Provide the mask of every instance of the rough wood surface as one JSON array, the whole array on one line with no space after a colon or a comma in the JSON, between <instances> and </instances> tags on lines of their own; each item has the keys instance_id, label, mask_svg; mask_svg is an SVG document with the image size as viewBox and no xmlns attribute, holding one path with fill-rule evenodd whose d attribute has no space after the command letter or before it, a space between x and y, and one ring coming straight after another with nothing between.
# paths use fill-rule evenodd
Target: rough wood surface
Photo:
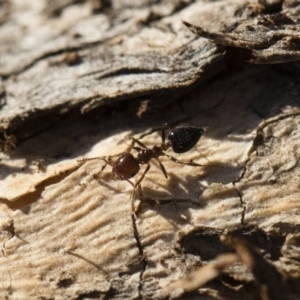
<instances>
[{"instance_id":1,"label":"rough wood surface","mask_svg":"<svg viewBox=\"0 0 300 300\"><path fill-rule=\"evenodd\" d=\"M294 35L299 26L297 12L300 7L296 1L164 1L149 2L105 1L15 1L1 1L0 26L0 104L1 139L0 192L0 271L0 299L200 299L284 299L299 299L300 257L299 220L300 92L299 79L298 51ZM165 179L158 164L154 162L136 193L126 181L114 180L110 166L104 167L102 160L79 163L78 158L119 154L128 148L128 136L133 135L149 147L161 143L160 131L156 129L166 122L173 124L209 125L205 133L193 150L175 157L183 161L195 161L203 167L182 166L166 158L161 158L170 178ZM292 48L282 48L282 41L266 44L267 35L274 37L280 35L282 40L293 39ZM252 65L246 62L251 58L254 62L290 62L280 65ZM193 31L212 40L197 37L182 24L181 19ZM293 20L294 29L276 21ZM133 194L136 216L131 214L131 201ZM246 24L252 24L251 36L245 33Z\"/></svg>"}]
</instances>

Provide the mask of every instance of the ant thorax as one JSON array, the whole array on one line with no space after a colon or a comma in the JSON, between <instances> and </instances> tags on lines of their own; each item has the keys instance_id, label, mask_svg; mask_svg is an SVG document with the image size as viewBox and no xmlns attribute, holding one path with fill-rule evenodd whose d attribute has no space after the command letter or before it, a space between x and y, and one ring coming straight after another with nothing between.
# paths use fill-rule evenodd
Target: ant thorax
<instances>
[{"instance_id":1,"label":"ant thorax","mask_svg":"<svg viewBox=\"0 0 300 300\"><path fill-rule=\"evenodd\" d=\"M140 149L138 152L137 159L140 164L145 164L149 162L154 156L154 152L150 149Z\"/></svg>"}]
</instances>

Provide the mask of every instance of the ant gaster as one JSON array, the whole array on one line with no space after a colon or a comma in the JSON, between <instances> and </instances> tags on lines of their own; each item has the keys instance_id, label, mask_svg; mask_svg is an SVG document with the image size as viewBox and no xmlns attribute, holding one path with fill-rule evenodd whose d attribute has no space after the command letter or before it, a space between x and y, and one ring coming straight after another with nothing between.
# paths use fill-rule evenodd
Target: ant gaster
<instances>
[{"instance_id":1,"label":"ant gaster","mask_svg":"<svg viewBox=\"0 0 300 300\"><path fill-rule=\"evenodd\" d=\"M171 147L175 153L183 153L188 151L194 147L201 137L205 129L204 127L188 126L175 128L169 132L167 142L165 132L169 125L165 124L162 128L162 141L161 145L155 145L151 148L146 147L143 143L131 136L132 144L127 152L120 154L117 160L113 163L111 161L112 156L102 157L84 158L79 160L81 163L89 160L100 159L112 166L112 172L118 179L125 180L131 184L135 189L141 182L150 168L150 160L154 159L158 162L165 177L168 178L168 176L165 168L158 158L161 156L165 156L176 163L192 166L203 166L192 162L183 162L164 152ZM135 184L130 179L138 173L140 169L140 164L146 164L147 166L144 172ZM137 151L137 157L130 153L132 149ZM141 147L134 147L135 144Z\"/></svg>"}]
</instances>

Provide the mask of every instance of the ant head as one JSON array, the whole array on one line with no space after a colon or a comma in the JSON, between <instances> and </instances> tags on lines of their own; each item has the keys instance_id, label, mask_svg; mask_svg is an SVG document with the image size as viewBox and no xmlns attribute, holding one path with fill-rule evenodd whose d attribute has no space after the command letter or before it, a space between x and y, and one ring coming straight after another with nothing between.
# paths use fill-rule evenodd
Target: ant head
<instances>
[{"instance_id":1,"label":"ant head","mask_svg":"<svg viewBox=\"0 0 300 300\"><path fill-rule=\"evenodd\" d=\"M206 128L203 127L187 126L185 127L179 127L174 129L169 132L168 139L172 146L173 151L176 153L183 153L188 151L194 147L197 143L201 137Z\"/></svg>"},{"instance_id":2,"label":"ant head","mask_svg":"<svg viewBox=\"0 0 300 300\"><path fill-rule=\"evenodd\" d=\"M123 179L129 179L133 177L138 173L140 169L139 162L134 157L131 153L125 153L119 157L117 161L114 165L113 168L113 172L118 178Z\"/></svg>"}]
</instances>

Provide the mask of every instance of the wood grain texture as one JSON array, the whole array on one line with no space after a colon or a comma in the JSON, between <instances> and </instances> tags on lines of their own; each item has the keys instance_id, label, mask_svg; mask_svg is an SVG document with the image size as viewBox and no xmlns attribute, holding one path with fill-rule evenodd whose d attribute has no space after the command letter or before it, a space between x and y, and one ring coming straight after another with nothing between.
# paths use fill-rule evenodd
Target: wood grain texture
<instances>
[{"instance_id":1,"label":"wood grain texture","mask_svg":"<svg viewBox=\"0 0 300 300\"><path fill-rule=\"evenodd\" d=\"M254 22L257 15L274 14L271 9L296 10L291 1L286 1L280 6L269 3L249 6L245 1L166 1L134 4L123 1L60 1L42 2L5 1L7 15L0 15L0 54L0 99L4 101L0 111L3 145L10 145L10 151L1 152L0 180L0 299L177 299L277 299L285 290L290 300L298 298L300 244L299 239L299 128L300 124L298 62L275 66L246 64L243 52L196 37L182 25L180 19L220 32L234 20ZM113 177L111 166L106 166L101 159L80 164L78 158L121 154L129 147L129 135L138 138L149 148L162 142L159 128L166 122L176 125L207 125L207 129L197 145L190 152L175 155L170 148L167 153L187 162L191 160L204 166L198 167L177 164L165 157L161 159L169 176L165 178L158 164L152 161L150 170L134 194L131 184ZM137 216L132 216L131 205L133 198ZM9 139L16 136L16 150ZM140 176L145 168L141 164Z\"/></svg>"}]
</instances>

